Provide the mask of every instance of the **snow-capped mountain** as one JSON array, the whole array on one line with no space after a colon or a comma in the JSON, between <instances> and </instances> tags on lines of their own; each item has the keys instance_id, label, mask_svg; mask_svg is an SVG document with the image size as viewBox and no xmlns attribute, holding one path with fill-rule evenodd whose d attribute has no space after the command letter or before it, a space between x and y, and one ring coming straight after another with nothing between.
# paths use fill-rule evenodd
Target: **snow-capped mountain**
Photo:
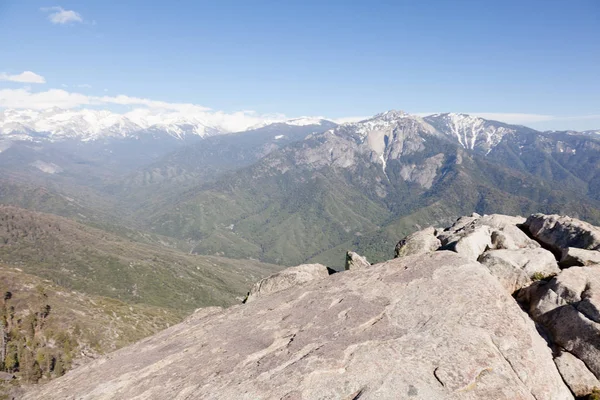
<instances>
[{"instance_id":1,"label":"snow-capped mountain","mask_svg":"<svg viewBox=\"0 0 600 400\"><path fill-rule=\"evenodd\" d=\"M316 133L339 125L322 117L303 117L290 119L274 118L266 118L255 124L256 118L249 119L247 123L238 121L232 124L230 120L216 113L162 111L140 108L121 114L106 110L53 108L45 110L8 109L0 111L0 138L31 141L59 141L67 139L77 139L83 141L91 141L110 138L140 138L146 135L167 135L177 139L183 139L187 137L207 137L222 134L260 129L270 125L282 124L287 126L308 127L313 126ZM526 127L488 120L470 115L455 113L433 114L423 118L400 111L391 110L359 122L342 124L345 130L356 129L355 135L367 137L368 133L388 130L402 120L416 121L425 130L441 134L466 149L488 154L508 135L514 136L521 133L540 133ZM589 135L598 135L598 131L583 132Z\"/></svg>"},{"instance_id":2,"label":"snow-capped mountain","mask_svg":"<svg viewBox=\"0 0 600 400\"><path fill-rule=\"evenodd\" d=\"M435 114L430 116L424 117L424 120L440 132L445 134L455 140L463 147L470 150L478 150L485 153L490 152L495 146L499 144L505 135L515 133L522 128L527 129L527 128L506 124L496 121L491 121L481 118L465 114L455 113L446 113L442 114Z\"/></svg>"},{"instance_id":3,"label":"snow-capped mountain","mask_svg":"<svg viewBox=\"0 0 600 400\"><path fill-rule=\"evenodd\" d=\"M146 109L138 109L122 114L104 110L81 109L73 110L66 110L58 108L54 108L46 110L34 110L12 109L0 110L0 137L18 140L44 140L58 141L66 139L78 139L84 141L112 138L138 137L145 134L166 134L181 140L189 135L204 137L243 130L254 129L276 123L281 123L293 126L323 125L331 122L321 118L304 117L286 120L282 119L266 119L257 125L244 126L242 123L233 125L225 119L213 118L209 119L198 113L188 113L161 111Z\"/></svg>"},{"instance_id":4,"label":"snow-capped mountain","mask_svg":"<svg viewBox=\"0 0 600 400\"><path fill-rule=\"evenodd\" d=\"M333 122L322 117L299 117L285 120L275 121L271 120L262 122L258 124L254 125L246 130L254 130L259 129L272 124L281 123L291 126L312 126L321 127L331 125L338 125Z\"/></svg>"},{"instance_id":5,"label":"snow-capped mountain","mask_svg":"<svg viewBox=\"0 0 600 400\"><path fill-rule=\"evenodd\" d=\"M160 131L180 139L187 134L192 134L204 137L210 135L225 132L218 126L212 126L196 118L185 119L167 114L153 114L144 110L137 110L124 114L115 113L105 110L93 110L89 109L73 110L65 110L56 108L41 111L33 110L9 110L0 111L0 135L19 140L33 140L43 138L55 141L72 138L88 141L103 138L115 138L134 137L146 131Z\"/></svg>"},{"instance_id":6,"label":"snow-capped mountain","mask_svg":"<svg viewBox=\"0 0 600 400\"><path fill-rule=\"evenodd\" d=\"M466 151L482 155L491 160L509 163L512 156L520 157L524 152L569 153L577 152L574 140L563 138L564 132L550 133L537 131L523 126L506 124L469 115L452 113L438 114L422 117L401 111L391 110L362 121L343 124L324 132L311 135L312 142L300 148L291 150L291 159L295 160L295 165L303 165L313 169L328 166L347 169L361 164L361 160L366 159L375 164L386 174L390 163L398 163L401 176L409 180L422 175L426 169L424 164L419 167L412 160L420 158L427 159L428 165L440 165L441 160L451 156L455 151L452 146L458 146ZM586 136L586 133L567 132L566 135ZM579 151L585 151L582 147Z\"/></svg>"},{"instance_id":7,"label":"snow-capped mountain","mask_svg":"<svg viewBox=\"0 0 600 400\"><path fill-rule=\"evenodd\" d=\"M430 165L439 166L442 158L433 154L428 154L422 157L428 163L424 173L413 172L416 168L413 162L405 163L404 158L415 158L417 154L425 154L428 147L434 141L448 143L447 137L425 122L421 117L403 112L392 110L377 115L373 117L359 122L343 124L324 132L309 136L302 147L285 149L286 154L282 156L286 161L281 160L275 161L271 164L283 171L289 168L286 162L291 161L294 166L300 166L313 170L326 167L340 168L352 171L356 168L361 168L365 165L365 161L376 165L386 178L390 162L400 163L400 174L406 177L406 181L419 181L425 186L430 186L432 175L429 171ZM436 156L432 160L428 159L432 156Z\"/></svg>"}]
</instances>

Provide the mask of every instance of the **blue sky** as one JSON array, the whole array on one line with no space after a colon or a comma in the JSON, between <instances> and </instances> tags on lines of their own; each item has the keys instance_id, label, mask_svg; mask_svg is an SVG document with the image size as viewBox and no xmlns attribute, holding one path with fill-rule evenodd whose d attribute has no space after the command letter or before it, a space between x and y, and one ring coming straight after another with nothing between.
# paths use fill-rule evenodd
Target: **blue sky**
<instances>
[{"instance_id":1,"label":"blue sky","mask_svg":"<svg viewBox=\"0 0 600 400\"><path fill-rule=\"evenodd\" d=\"M103 98L102 107L137 107L145 101L189 103L227 112L252 110L259 114L318 115L334 118L370 115L393 108L415 113L448 111L478 113L543 129L600 129L600 0L490 1L199 1L32 1L0 0L0 107L22 106L25 101L35 105L86 106L87 98ZM30 79L12 78L28 70L42 77L45 83L35 83Z\"/></svg>"}]
</instances>

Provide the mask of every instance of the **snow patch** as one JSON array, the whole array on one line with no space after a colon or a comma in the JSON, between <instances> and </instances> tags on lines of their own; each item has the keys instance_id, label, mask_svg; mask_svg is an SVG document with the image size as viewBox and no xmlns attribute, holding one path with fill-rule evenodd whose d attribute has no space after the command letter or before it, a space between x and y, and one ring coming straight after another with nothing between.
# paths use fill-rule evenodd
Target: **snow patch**
<instances>
[{"instance_id":1,"label":"snow patch","mask_svg":"<svg viewBox=\"0 0 600 400\"><path fill-rule=\"evenodd\" d=\"M441 119L446 129L441 130L445 133L456 137L459 144L463 147L467 149L473 150L478 147L489 150L496 146L506 134L515 133L514 129L487 123L484 119L465 114L451 113L446 114L438 114L431 116Z\"/></svg>"},{"instance_id":2,"label":"snow patch","mask_svg":"<svg viewBox=\"0 0 600 400\"><path fill-rule=\"evenodd\" d=\"M324 119L320 117L300 117L298 118L290 119L283 122L286 124L294 126L320 125L324 122Z\"/></svg>"},{"instance_id":3,"label":"snow patch","mask_svg":"<svg viewBox=\"0 0 600 400\"><path fill-rule=\"evenodd\" d=\"M389 181L389 178L386 172L386 168L387 164L385 158L383 154L381 154L379 158L380 159L382 163L382 167L383 173Z\"/></svg>"},{"instance_id":4,"label":"snow patch","mask_svg":"<svg viewBox=\"0 0 600 400\"><path fill-rule=\"evenodd\" d=\"M36 160L36 161L30 164L32 166L36 168L45 173L52 174L60 173L63 172L63 169L57 165L52 163L47 163L45 162L40 160Z\"/></svg>"}]
</instances>

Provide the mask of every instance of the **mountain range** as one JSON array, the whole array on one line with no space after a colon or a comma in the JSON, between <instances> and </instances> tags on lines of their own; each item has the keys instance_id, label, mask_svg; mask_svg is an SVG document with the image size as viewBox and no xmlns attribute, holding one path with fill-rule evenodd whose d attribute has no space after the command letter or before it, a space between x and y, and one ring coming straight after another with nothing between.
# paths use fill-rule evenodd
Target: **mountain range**
<instances>
[{"instance_id":1,"label":"mountain range","mask_svg":"<svg viewBox=\"0 0 600 400\"><path fill-rule=\"evenodd\" d=\"M40 352L57 360L93 347L97 353L120 347L178 321L197 307L231 305L241 300L253 282L284 267L306 263L322 263L334 271L344 268L347 250L355 250L375 263L391 258L398 239L427 226L448 225L460 215L501 213L521 216L537 212L564 214L600 224L600 135L594 132L544 132L463 114L447 113L422 117L391 110L357 122L340 124L320 118L264 121L237 133L217 124L173 114L167 117L91 110L68 111L55 109L44 111L3 110L0 114L0 264L12 278L4 284L19 299L37 299L32 307L20 302L22 315L48 315L43 306L55 307L48 320L43 318L34 332L19 324L14 346L35 342L29 353ZM75 296L85 315L103 315L109 308L112 318L104 319L114 327L91 337L103 318L78 318L79 331L64 326L69 314L62 292ZM22 378L33 382L40 378L39 369L30 363ZM66 347L57 354L52 347L56 328ZM123 321L138 321L139 331L128 331ZM48 364L40 370L49 377L59 376ZM36 287L43 287L51 296L47 302Z\"/></svg>"},{"instance_id":2,"label":"mountain range","mask_svg":"<svg viewBox=\"0 0 600 400\"><path fill-rule=\"evenodd\" d=\"M11 109L0 110L0 137L18 140L38 141L43 140L58 141L68 139L78 139L84 141L90 141L114 138L139 138L144 135L168 135L178 139L184 139L190 136L208 137L214 135L232 132L232 128L225 122L207 118L203 113L191 112L157 111L146 109L138 109L121 114L105 110L86 109L74 110L61 109L57 107L45 110ZM303 117L291 119L271 118L257 124L246 126L246 129L256 129L274 123L283 123L293 126L317 125L331 122L320 118Z\"/></svg>"},{"instance_id":3,"label":"mountain range","mask_svg":"<svg viewBox=\"0 0 600 400\"><path fill-rule=\"evenodd\" d=\"M3 202L20 206L16 188L25 185L42 186L64 205L58 211L40 205L39 211L58 212L83 222L122 224L175 240L182 249L199 254L258 259L270 263L289 265L307 261L319 261L340 268L346 248L357 248L376 261L386 259L394 241L422 225L444 223L472 211L522 214L537 211L568 213L597 222L600 217L600 168L599 164L600 136L592 132L544 132L463 114L449 113L421 117L391 110L359 122L340 124L318 118L265 124L237 133L224 133L216 128L211 134L173 135L168 130L120 131L117 136L89 136L85 128L74 138L59 129L40 139L42 132L27 132L27 140L17 140L15 134L6 132L6 116L15 112L5 110L4 150L0 155L0 167L12 186L12 201L7 194ZM29 127L45 119L58 120L56 116L77 115L72 121L82 121L90 109L69 113L53 110L36 114Z\"/></svg>"},{"instance_id":4,"label":"mountain range","mask_svg":"<svg viewBox=\"0 0 600 400\"><path fill-rule=\"evenodd\" d=\"M158 233L198 241L194 251L203 254L222 254L234 257L251 257L291 265L307 261L317 261L340 267L345 249L357 248L376 261L385 259L393 241L422 225L445 223L467 212L503 212L515 214L537 211L569 213L597 221L600 136L568 132L540 132L521 126L514 126L458 114L440 114L423 118L392 110L358 123L345 124L323 132L314 133L301 140L271 152L253 164L224 175L211 182L200 183L178 195L176 203L145 210L149 225Z\"/></svg>"}]
</instances>

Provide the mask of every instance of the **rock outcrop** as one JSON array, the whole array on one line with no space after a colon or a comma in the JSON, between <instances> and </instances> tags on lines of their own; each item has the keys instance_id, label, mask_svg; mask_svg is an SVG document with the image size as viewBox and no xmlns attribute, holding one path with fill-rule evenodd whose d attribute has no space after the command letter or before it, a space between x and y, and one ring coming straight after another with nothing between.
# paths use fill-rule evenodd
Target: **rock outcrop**
<instances>
[{"instance_id":1,"label":"rock outcrop","mask_svg":"<svg viewBox=\"0 0 600 400\"><path fill-rule=\"evenodd\" d=\"M319 264L306 264L289 268L263 279L255 284L251 289L245 301L250 302L260 297L270 294L295 286L308 282L325 278L329 276L329 272L326 266Z\"/></svg>"},{"instance_id":2,"label":"rock outcrop","mask_svg":"<svg viewBox=\"0 0 600 400\"><path fill-rule=\"evenodd\" d=\"M265 399L391 399L404 398L427 399L572 399L571 393L560 377L549 348L537 332L534 324L485 267L451 252L440 251L433 254L400 258L362 270L335 274L326 279L311 282L206 316L200 316L80 368L28 395L24 399Z\"/></svg>"},{"instance_id":3,"label":"rock outcrop","mask_svg":"<svg viewBox=\"0 0 600 400\"><path fill-rule=\"evenodd\" d=\"M482 253L491 247L491 232L488 226L476 226L471 228L462 230L457 232L448 238L448 243L445 248L453 251L475 262Z\"/></svg>"},{"instance_id":4,"label":"rock outcrop","mask_svg":"<svg viewBox=\"0 0 600 400\"><path fill-rule=\"evenodd\" d=\"M592 250L588 250L570 247L562 249L561 254L560 264L562 267L581 266L588 266L596 264L600 264L600 251Z\"/></svg>"},{"instance_id":5,"label":"rock outcrop","mask_svg":"<svg viewBox=\"0 0 600 400\"><path fill-rule=\"evenodd\" d=\"M600 371L600 251L600 229L577 219L555 215L534 214L528 218L493 215L475 215L460 218L450 227L441 232L428 229L413 234L399 243L399 248L412 238L426 238L431 244L431 237L437 233L436 239L440 241L439 249L451 250L472 260L476 259L483 264L508 292L516 296L542 330L554 350L562 354L556 361L564 380L577 396L589 395L596 386Z\"/></svg>"},{"instance_id":6,"label":"rock outcrop","mask_svg":"<svg viewBox=\"0 0 600 400\"><path fill-rule=\"evenodd\" d=\"M400 241L396 247L396 257L411 254L424 254L441 249L453 251L473 261L477 260L487 266L490 271L510 293L514 292L530 284L536 279L550 277L560 272L556 259L551 252L541 248L540 244L533 240L521 229L527 220L522 217L515 217L496 214L482 216L477 213L469 217L461 217L450 227L442 231L432 228L428 228L412 234Z\"/></svg>"},{"instance_id":7,"label":"rock outcrop","mask_svg":"<svg viewBox=\"0 0 600 400\"><path fill-rule=\"evenodd\" d=\"M435 251L441 247L441 242L436 236L437 231L432 226L423 230L414 233L401 240L396 246L395 251L395 257L403 257L412 255L427 254Z\"/></svg>"},{"instance_id":8,"label":"rock outcrop","mask_svg":"<svg viewBox=\"0 0 600 400\"><path fill-rule=\"evenodd\" d=\"M398 242L395 260L373 265L356 253L347 253L347 271L331 275L325 265L313 264L290 268L254 284L246 303L226 309L214 308L199 310L181 324L93 362L27 394L25 399L238 399L492 399L552 400L584 398L600 387L600 269L596 247L597 228L576 219L537 214L527 218L476 214L458 219L454 225L444 230L427 228Z\"/></svg>"},{"instance_id":9,"label":"rock outcrop","mask_svg":"<svg viewBox=\"0 0 600 400\"><path fill-rule=\"evenodd\" d=\"M530 216L524 224L535 239L554 249L559 250L571 247L592 250L600 250L600 228L594 226L583 221L564 216L554 215L535 214Z\"/></svg>"},{"instance_id":10,"label":"rock outcrop","mask_svg":"<svg viewBox=\"0 0 600 400\"><path fill-rule=\"evenodd\" d=\"M557 262L552 253L541 248L530 249L530 248L512 250L504 249L487 251L479 257L479 261L487 267L490 271L502 284L507 290L511 293L531 284L533 280L550 277L557 275L560 271Z\"/></svg>"},{"instance_id":11,"label":"rock outcrop","mask_svg":"<svg viewBox=\"0 0 600 400\"><path fill-rule=\"evenodd\" d=\"M561 375L575 396L579 397L583 397L588 395L594 391L594 389L600 389L600 382L590 370L586 366L584 362L567 352L562 352L561 355L555 358L555 362Z\"/></svg>"},{"instance_id":12,"label":"rock outcrop","mask_svg":"<svg viewBox=\"0 0 600 400\"><path fill-rule=\"evenodd\" d=\"M519 300L529 306L529 312L533 319L546 329L550 334L554 343L582 360L596 376L600 376L600 265L587 267L574 267L564 270L556 277L547 282L541 281L519 292Z\"/></svg>"},{"instance_id":13,"label":"rock outcrop","mask_svg":"<svg viewBox=\"0 0 600 400\"><path fill-rule=\"evenodd\" d=\"M348 251L346 254L345 270L354 270L366 268L371 266L371 265L366 258L352 251Z\"/></svg>"}]
</instances>

